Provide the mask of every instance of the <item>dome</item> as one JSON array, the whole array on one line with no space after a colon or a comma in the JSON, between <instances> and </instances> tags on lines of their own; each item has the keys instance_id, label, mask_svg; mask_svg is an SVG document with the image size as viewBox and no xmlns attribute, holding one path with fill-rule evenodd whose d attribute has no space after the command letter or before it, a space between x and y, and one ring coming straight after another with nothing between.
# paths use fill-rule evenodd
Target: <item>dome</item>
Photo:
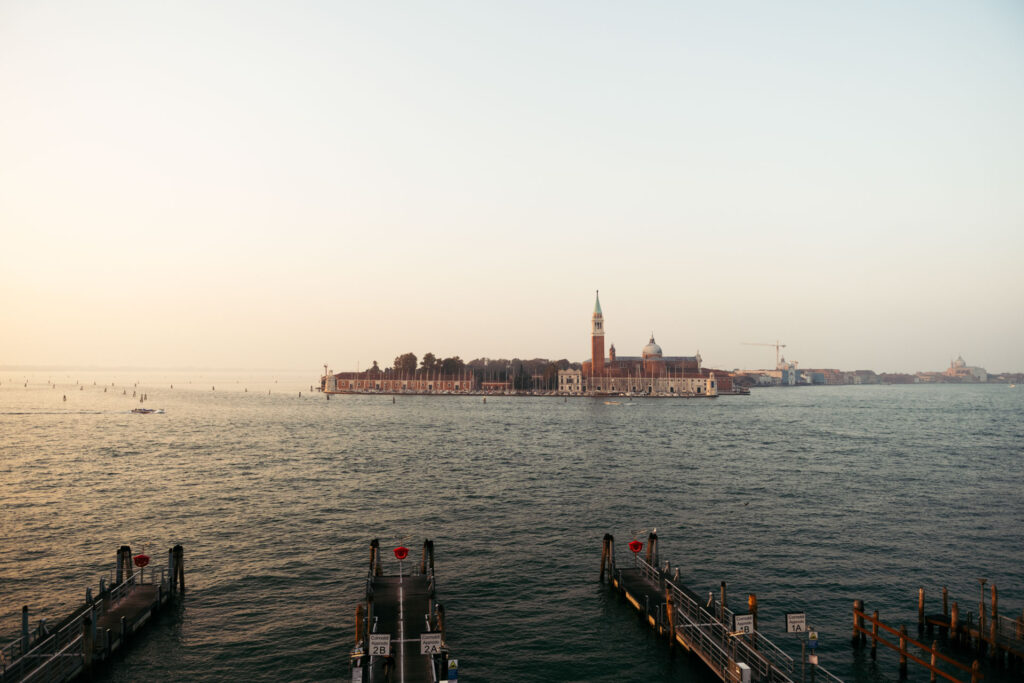
<instances>
[{"instance_id":1,"label":"dome","mask_svg":"<svg viewBox=\"0 0 1024 683\"><path fill-rule=\"evenodd\" d=\"M662 350L660 346L656 344L652 333L652 335L649 342L642 350L641 354L643 358L654 357L662 357Z\"/></svg>"}]
</instances>

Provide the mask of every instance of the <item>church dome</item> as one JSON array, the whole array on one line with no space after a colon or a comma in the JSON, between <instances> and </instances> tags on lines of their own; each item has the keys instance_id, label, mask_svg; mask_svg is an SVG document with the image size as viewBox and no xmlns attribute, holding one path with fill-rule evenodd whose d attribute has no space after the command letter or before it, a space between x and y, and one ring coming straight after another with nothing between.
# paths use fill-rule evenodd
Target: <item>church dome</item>
<instances>
[{"instance_id":1,"label":"church dome","mask_svg":"<svg viewBox=\"0 0 1024 683\"><path fill-rule=\"evenodd\" d=\"M642 350L641 354L643 358L654 357L662 357L662 351L661 347L655 343L653 333L649 342Z\"/></svg>"}]
</instances>

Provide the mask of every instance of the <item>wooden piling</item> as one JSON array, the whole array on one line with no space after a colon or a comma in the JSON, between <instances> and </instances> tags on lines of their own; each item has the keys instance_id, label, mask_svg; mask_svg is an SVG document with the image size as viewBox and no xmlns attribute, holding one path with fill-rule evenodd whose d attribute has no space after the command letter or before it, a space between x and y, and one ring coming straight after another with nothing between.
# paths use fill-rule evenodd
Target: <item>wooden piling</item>
<instances>
[{"instance_id":1,"label":"wooden piling","mask_svg":"<svg viewBox=\"0 0 1024 683\"><path fill-rule=\"evenodd\" d=\"M446 641L445 628L445 610L443 605L439 604L436 606L437 622L437 629L442 635L442 642Z\"/></svg>"},{"instance_id":2,"label":"wooden piling","mask_svg":"<svg viewBox=\"0 0 1024 683\"><path fill-rule=\"evenodd\" d=\"M364 614L364 608L362 602L356 605L355 630L355 636L354 641L357 648L362 644L363 638L364 622L363 624Z\"/></svg>"},{"instance_id":3,"label":"wooden piling","mask_svg":"<svg viewBox=\"0 0 1024 683\"><path fill-rule=\"evenodd\" d=\"M91 670L94 648L94 638L91 618L87 616L82 621L83 660L84 668L87 674Z\"/></svg>"},{"instance_id":4,"label":"wooden piling","mask_svg":"<svg viewBox=\"0 0 1024 683\"><path fill-rule=\"evenodd\" d=\"M950 616L950 637L954 643L959 644L960 640L959 608L957 601L953 601Z\"/></svg>"},{"instance_id":5,"label":"wooden piling","mask_svg":"<svg viewBox=\"0 0 1024 683\"><path fill-rule=\"evenodd\" d=\"M980 665L979 660L974 660L971 667L971 683L977 683L981 680Z\"/></svg>"},{"instance_id":6,"label":"wooden piling","mask_svg":"<svg viewBox=\"0 0 1024 683\"><path fill-rule=\"evenodd\" d=\"M871 653L872 658L876 658L877 654L877 646L879 638L878 636L879 632L879 613L876 609L873 614L872 640Z\"/></svg>"},{"instance_id":7,"label":"wooden piling","mask_svg":"<svg viewBox=\"0 0 1024 683\"><path fill-rule=\"evenodd\" d=\"M754 631L758 631L758 606L756 594L748 594L748 610L753 616L753 625ZM754 642L756 648L756 639Z\"/></svg>"},{"instance_id":8,"label":"wooden piling","mask_svg":"<svg viewBox=\"0 0 1024 683\"><path fill-rule=\"evenodd\" d=\"M29 609L26 604L22 609L22 628L21 632L22 650L22 654L28 652L30 643L29 626Z\"/></svg>"},{"instance_id":9,"label":"wooden piling","mask_svg":"<svg viewBox=\"0 0 1024 683\"><path fill-rule=\"evenodd\" d=\"M173 547L175 570L177 575L178 589L180 593L184 594L185 590L185 578L183 564L183 549L182 545L178 544ZM174 577L172 577L172 582L174 581Z\"/></svg>"},{"instance_id":10,"label":"wooden piling","mask_svg":"<svg viewBox=\"0 0 1024 683\"><path fill-rule=\"evenodd\" d=\"M899 676L900 680L905 680L907 676L907 630L905 624L900 626L899 641Z\"/></svg>"},{"instance_id":11,"label":"wooden piling","mask_svg":"<svg viewBox=\"0 0 1024 683\"><path fill-rule=\"evenodd\" d=\"M606 533L604 536L602 543L602 551L599 581L603 582L604 580L606 566L608 557L609 547L609 542L610 534Z\"/></svg>"},{"instance_id":12,"label":"wooden piling","mask_svg":"<svg viewBox=\"0 0 1024 683\"><path fill-rule=\"evenodd\" d=\"M374 539L371 541L370 560L371 564L370 565L373 576L381 576L382 572L380 562L380 558L379 539Z\"/></svg>"},{"instance_id":13,"label":"wooden piling","mask_svg":"<svg viewBox=\"0 0 1024 683\"><path fill-rule=\"evenodd\" d=\"M919 587L918 604L918 631L919 635L923 633L925 620L924 616L925 612L924 606L925 602L925 591L923 587Z\"/></svg>"},{"instance_id":14,"label":"wooden piling","mask_svg":"<svg viewBox=\"0 0 1024 683\"><path fill-rule=\"evenodd\" d=\"M862 625L862 620L858 612L863 612L864 606L863 601L859 599L855 599L853 605L853 625L852 644L855 647L862 642L862 635L859 630Z\"/></svg>"},{"instance_id":15,"label":"wooden piling","mask_svg":"<svg viewBox=\"0 0 1024 683\"><path fill-rule=\"evenodd\" d=\"M725 612L727 605L727 594L726 583L724 580L720 582L720 605L718 618L720 622L725 623ZM731 628L731 625L727 626Z\"/></svg>"},{"instance_id":16,"label":"wooden piling","mask_svg":"<svg viewBox=\"0 0 1024 683\"><path fill-rule=\"evenodd\" d=\"M666 587L665 592L665 599L666 619L668 627L669 643L670 650L674 648L676 639L675 636L675 611L670 589Z\"/></svg>"},{"instance_id":17,"label":"wooden piling","mask_svg":"<svg viewBox=\"0 0 1024 683\"><path fill-rule=\"evenodd\" d=\"M650 565L655 565L657 562L655 553L657 541L657 534L652 531L648 536L645 560Z\"/></svg>"},{"instance_id":18,"label":"wooden piling","mask_svg":"<svg viewBox=\"0 0 1024 683\"><path fill-rule=\"evenodd\" d=\"M938 641L933 639L930 665L931 663L930 678L930 682L935 683L937 679L936 669L937 661L937 656L936 652L938 647Z\"/></svg>"}]
</instances>

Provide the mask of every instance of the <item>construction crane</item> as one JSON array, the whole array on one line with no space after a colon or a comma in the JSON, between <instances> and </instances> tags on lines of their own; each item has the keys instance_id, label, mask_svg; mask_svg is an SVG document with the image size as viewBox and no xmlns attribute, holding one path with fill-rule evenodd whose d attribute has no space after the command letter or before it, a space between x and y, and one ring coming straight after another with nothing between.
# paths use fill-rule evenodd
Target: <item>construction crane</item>
<instances>
[{"instance_id":1,"label":"construction crane","mask_svg":"<svg viewBox=\"0 0 1024 683\"><path fill-rule=\"evenodd\" d=\"M779 364L780 356L779 349L788 346L785 344L781 344L778 340L774 343L750 343L744 342L743 345L750 345L765 346L774 347L776 350L776 369Z\"/></svg>"}]
</instances>

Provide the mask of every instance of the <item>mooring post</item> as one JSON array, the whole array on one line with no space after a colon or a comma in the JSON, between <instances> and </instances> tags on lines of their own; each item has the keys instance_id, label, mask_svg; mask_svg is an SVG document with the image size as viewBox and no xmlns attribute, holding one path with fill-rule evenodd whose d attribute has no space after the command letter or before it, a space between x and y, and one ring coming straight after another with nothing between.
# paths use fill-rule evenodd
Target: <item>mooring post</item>
<instances>
[{"instance_id":1,"label":"mooring post","mask_svg":"<svg viewBox=\"0 0 1024 683\"><path fill-rule=\"evenodd\" d=\"M653 552L657 537L655 533L651 532L648 537L647 544L645 559L647 564L651 565L652 563Z\"/></svg>"},{"instance_id":2,"label":"mooring post","mask_svg":"<svg viewBox=\"0 0 1024 683\"><path fill-rule=\"evenodd\" d=\"M437 606L437 629L442 635L442 641L446 641L445 632L445 609L443 605L439 604Z\"/></svg>"},{"instance_id":3,"label":"mooring post","mask_svg":"<svg viewBox=\"0 0 1024 683\"><path fill-rule=\"evenodd\" d=\"M380 565L379 539L373 539L371 542L371 568L373 576L380 576L382 572Z\"/></svg>"},{"instance_id":4,"label":"mooring post","mask_svg":"<svg viewBox=\"0 0 1024 683\"><path fill-rule=\"evenodd\" d=\"M879 629L879 613L876 609L873 614L872 640L871 653L872 658L876 658L877 654L877 648ZM862 633L861 638L866 638Z\"/></svg>"},{"instance_id":5,"label":"mooring post","mask_svg":"<svg viewBox=\"0 0 1024 683\"><path fill-rule=\"evenodd\" d=\"M997 588L994 582L991 587L991 610L990 643L993 658L998 658L998 648L996 639L998 628L998 603Z\"/></svg>"},{"instance_id":6,"label":"mooring post","mask_svg":"<svg viewBox=\"0 0 1024 683\"><path fill-rule=\"evenodd\" d=\"M675 645L675 611L670 589L666 587L665 590L665 596L666 616L668 624L669 634L669 644L671 650Z\"/></svg>"},{"instance_id":7,"label":"mooring post","mask_svg":"<svg viewBox=\"0 0 1024 683\"><path fill-rule=\"evenodd\" d=\"M363 620L364 610L363 606L360 602L356 607L355 628L355 645L358 649L361 645L363 640Z\"/></svg>"},{"instance_id":8,"label":"mooring post","mask_svg":"<svg viewBox=\"0 0 1024 683\"><path fill-rule=\"evenodd\" d=\"M90 604L91 605L93 601L93 597L91 587L87 587L86 590L86 603Z\"/></svg>"},{"instance_id":9,"label":"mooring post","mask_svg":"<svg viewBox=\"0 0 1024 683\"><path fill-rule=\"evenodd\" d=\"M954 643L959 644L960 639L959 622L959 609L957 601L953 601L950 616L950 636Z\"/></svg>"},{"instance_id":10,"label":"mooring post","mask_svg":"<svg viewBox=\"0 0 1024 683\"><path fill-rule=\"evenodd\" d=\"M419 572L421 575L426 574L427 562L427 550L428 540L424 540L422 554L421 562Z\"/></svg>"},{"instance_id":11,"label":"mooring post","mask_svg":"<svg viewBox=\"0 0 1024 683\"><path fill-rule=\"evenodd\" d=\"M981 680L980 665L979 661L977 659L973 661L971 668L971 683L977 683Z\"/></svg>"},{"instance_id":12,"label":"mooring post","mask_svg":"<svg viewBox=\"0 0 1024 683\"><path fill-rule=\"evenodd\" d=\"M727 596L726 583L724 580L720 582L720 598L719 621L724 624L725 622L725 613L727 602L726 604Z\"/></svg>"},{"instance_id":13,"label":"mooring post","mask_svg":"<svg viewBox=\"0 0 1024 683\"><path fill-rule=\"evenodd\" d=\"M178 544L173 547L175 570L177 574L178 588L180 593L184 594L185 590L185 583L183 561L183 549L182 545Z\"/></svg>"},{"instance_id":14,"label":"mooring post","mask_svg":"<svg viewBox=\"0 0 1024 683\"><path fill-rule=\"evenodd\" d=\"M923 587L919 587L918 604L918 632L919 636L923 633L924 627L924 613L925 591Z\"/></svg>"},{"instance_id":15,"label":"mooring post","mask_svg":"<svg viewBox=\"0 0 1024 683\"><path fill-rule=\"evenodd\" d=\"M123 550L124 546L120 546L117 551L117 559L115 579L115 585L120 585L122 582L124 577L123 570Z\"/></svg>"},{"instance_id":16,"label":"mooring post","mask_svg":"<svg viewBox=\"0 0 1024 683\"><path fill-rule=\"evenodd\" d=\"M168 548L168 558L167 573L170 578L169 589L171 595L175 594L175 587L174 580L175 578L174 567L173 548Z\"/></svg>"},{"instance_id":17,"label":"mooring post","mask_svg":"<svg viewBox=\"0 0 1024 683\"><path fill-rule=\"evenodd\" d=\"M125 616L120 616L120 643L123 648L126 644L128 633L127 620Z\"/></svg>"},{"instance_id":18,"label":"mooring post","mask_svg":"<svg viewBox=\"0 0 1024 683\"><path fill-rule=\"evenodd\" d=\"M432 540L428 540L428 565L429 573L432 577L434 574L434 544Z\"/></svg>"},{"instance_id":19,"label":"mooring post","mask_svg":"<svg viewBox=\"0 0 1024 683\"><path fill-rule=\"evenodd\" d=\"M133 577L133 565L131 549L128 545L121 546L123 557L123 564L125 568L125 574L124 579L127 581L131 581Z\"/></svg>"},{"instance_id":20,"label":"mooring post","mask_svg":"<svg viewBox=\"0 0 1024 683\"><path fill-rule=\"evenodd\" d=\"M30 641L29 628L29 609L26 604L22 609L22 634L21 638L22 642L22 654L28 653Z\"/></svg>"},{"instance_id":21,"label":"mooring post","mask_svg":"<svg viewBox=\"0 0 1024 683\"><path fill-rule=\"evenodd\" d=\"M748 610L753 616L753 628L756 633L758 630L758 606L756 594L748 594ZM753 637L752 642L755 649L757 648L757 639Z\"/></svg>"},{"instance_id":22,"label":"mooring post","mask_svg":"<svg viewBox=\"0 0 1024 683\"><path fill-rule=\"evenodd\" d=\"M604 580L606 566L608 553L609 538L610 534L606 533L602 541L602 551L599 581L603 582Z\"/></svg>"},{"instance_id":23,"label":"mooring post","mask_svg":"<svg viewBox=\"0 0 1024 683\"><path fill-rule=\"evenodd\" d=\"M862 625L861 616L857 613L863 610L863 601L859 599L855 599L853 603L853 622L852 645L856 648L861 642L861 634L857 627Z\"/></svg>"},{"instance_id":24,"label":"mooring post","mask_svg":"<svg viewBox=\"0 0 1024 683\"><path fill-rule=\"evenodd\" d=\"M943 586L942 592L943 598L943 610L942 612L944 621L948 621L949 617L948 596L948 591L946 586ZM947 626L940 626L939 631L939 635L944 638L947 637L948 631Z\"/></svg>"},{"instance_id":25,"label":"mooring post","mask_svg":"<svg viewBox=\"0 0 1024 683\"><path fill-rule=\"evenodd\" d=\"M937 653L938 641L934 640L932 644L931 660L930 661L931 665L930 682L935 683L937 679L937 675L935 670L937 663Z\"/></svg>"},{"instance_id":26,"label":"mooring post","mask_svg":"<svg viewBox=\"0 0 1024 683\"><path fill-rule=\"evenodd\" d=\"M899 676L900 680L905 680L907 677L907 630L905 624L900 626L899 637Z\"/></svg>"},{"instance_id":27,"label":"mooring post","mask_svg":"<svg viewBox=\"0 0 1024 683\"><path fill-rule=\"evenodd\" d=\"M84 665L86 673L91 669L94 645L93 637L92 620L88 615L82 621L82 633Z\"/></svg>"}]
</instances>

